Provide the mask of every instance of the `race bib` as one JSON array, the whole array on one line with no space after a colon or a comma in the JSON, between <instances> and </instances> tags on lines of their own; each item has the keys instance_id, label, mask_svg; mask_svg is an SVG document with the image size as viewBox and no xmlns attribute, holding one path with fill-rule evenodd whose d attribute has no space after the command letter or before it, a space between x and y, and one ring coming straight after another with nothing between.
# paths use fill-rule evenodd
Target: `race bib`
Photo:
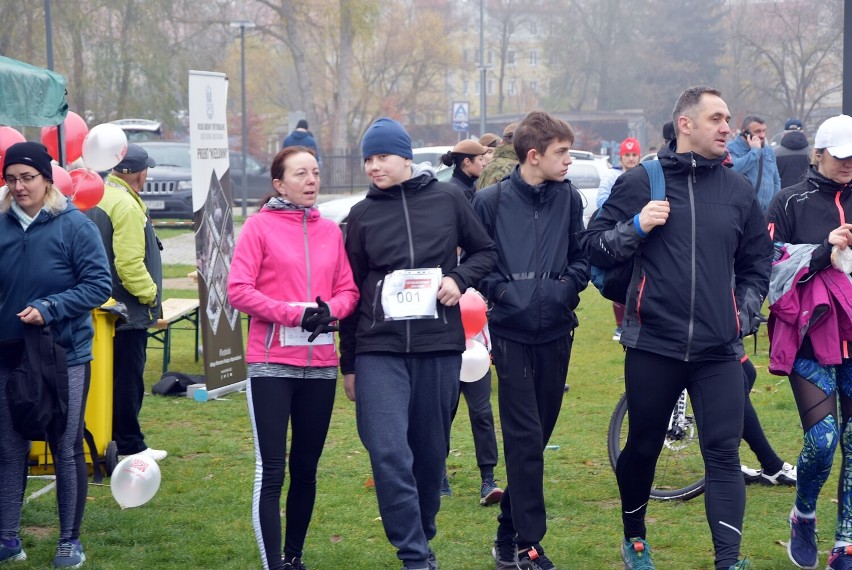
<instances>
[{"instance_id":1,"label":"race bib","mask_svg":"<svg viewBox=\"0 0 852 570\"><path fill-rule=\"evenodd\" d=\"M287 327L281 326L279 330L279 340L280 346L303 346L326 345L334 343L334 332L329 332L318 335L313 342L308 342L308 339L312 333L301 328L301 326L293 327ZM294 306L307 307L316 307L317 303L301 302L289 303Z\"/></svg>"},{"instance_id":2,"label":"race bib","mask_svg":"<svg viewBox=\"0 0 852 570\"><path fill-rule=\"evenodd\" d=\"M441 268L424 268L397 270L389 273L384 280L382 291L382 305L386 320L438 319L437 306L437 294L442 278Z\"/></svg>"}]
</instances>

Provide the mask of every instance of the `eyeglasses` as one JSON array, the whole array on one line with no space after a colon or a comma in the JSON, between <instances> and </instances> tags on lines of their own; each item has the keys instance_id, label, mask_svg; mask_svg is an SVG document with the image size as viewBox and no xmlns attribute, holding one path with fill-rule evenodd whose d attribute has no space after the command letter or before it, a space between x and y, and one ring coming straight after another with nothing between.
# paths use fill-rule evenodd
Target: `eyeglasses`
<instances>
[{"instance_id":1,"label":"eyeglasses","mask_svg":"<svg viewBox=\"0 0 852 570\"><path fill-rule=\"evenodd\" d=\"M9 176L6 176L5 179L6 184L11 188L17 187L16 186L19 181L25 186L29 185L36 178L41 175L40 173L33 175L23 175L17 178Z\"/></svg>"}]
</instances>

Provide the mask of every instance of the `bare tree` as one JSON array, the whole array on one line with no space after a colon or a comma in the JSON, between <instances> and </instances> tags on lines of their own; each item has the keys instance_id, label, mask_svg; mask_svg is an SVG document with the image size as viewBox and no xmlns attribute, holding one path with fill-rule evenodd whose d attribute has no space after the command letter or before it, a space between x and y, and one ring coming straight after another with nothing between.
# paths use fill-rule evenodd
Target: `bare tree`
<instances>
[{"instance_id":1,"label":"bare tree","mask_svg":"<svg viewBox=\"0 0 852 570\"><path fill-rule=\"evenodd\" d=\"M770 109L781 120L794 116L807 123L815 110L825 105L827 99L841 91L842 44L843 24L843 3L839 0L788 0L783 2L743 3L740 17L747 23L734 34L733 41L745 47L740 66L748 65L752 72L748 85L754 96L753 100Z\"/></svg>"}]
</instances>

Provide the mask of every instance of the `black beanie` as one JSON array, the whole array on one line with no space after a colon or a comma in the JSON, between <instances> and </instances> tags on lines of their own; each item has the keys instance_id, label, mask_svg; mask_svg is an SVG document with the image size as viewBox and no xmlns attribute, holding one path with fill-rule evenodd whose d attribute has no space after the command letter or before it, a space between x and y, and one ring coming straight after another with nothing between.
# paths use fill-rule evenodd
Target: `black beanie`
<instances>
[{"instance_id":1,"label":"black beanie","mask_svg":"<svg viewBox=\"0 0 852 570\"><path fill-rule=\"evenodd\" d=\"M53 172L51 162L52 159L44 145L36 142L24 142L14 144L7 149L4 159L3 168L4 178L7 167L16 164L25 164L33 167L48 180L53 181Z\"/></svg>"}]
</instances>

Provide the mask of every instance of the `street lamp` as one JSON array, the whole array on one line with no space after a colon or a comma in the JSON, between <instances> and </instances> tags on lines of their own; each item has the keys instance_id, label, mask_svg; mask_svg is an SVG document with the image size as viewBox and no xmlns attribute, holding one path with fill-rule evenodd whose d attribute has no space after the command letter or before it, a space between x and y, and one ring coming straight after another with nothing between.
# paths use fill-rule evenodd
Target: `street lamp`
<instances>
[{"instance_id":1,"label":"street lamp","mask_svg":"<svg viewBox=\"0 0 852 570\"><path fill-rule=\"evenodd\" d=\"M245 79L246 75L245 54L245 32L246 28L254 28L256 23L246 20L238 20L230 23L230 28L240 28L241 52L241 95L242 115L241 119L242 135L242 186L241 190L242 202L242 215L245 219L247 215L247 174L246 170L247 156L247 128L246 105L246 83Z\"/></svg>"},{"instance_id":2,"label":"street lamp","mask_svg":"<svg viewBox=\"0 0 852 570\"><path fill-rule=\"evenodd\" d=\"M487 70L485 62L484 43L484 0L480 0L480 32L479 36L480 44L480 106L480 137L486 132L486 72Z\"/></svg>"}]
</instances>

